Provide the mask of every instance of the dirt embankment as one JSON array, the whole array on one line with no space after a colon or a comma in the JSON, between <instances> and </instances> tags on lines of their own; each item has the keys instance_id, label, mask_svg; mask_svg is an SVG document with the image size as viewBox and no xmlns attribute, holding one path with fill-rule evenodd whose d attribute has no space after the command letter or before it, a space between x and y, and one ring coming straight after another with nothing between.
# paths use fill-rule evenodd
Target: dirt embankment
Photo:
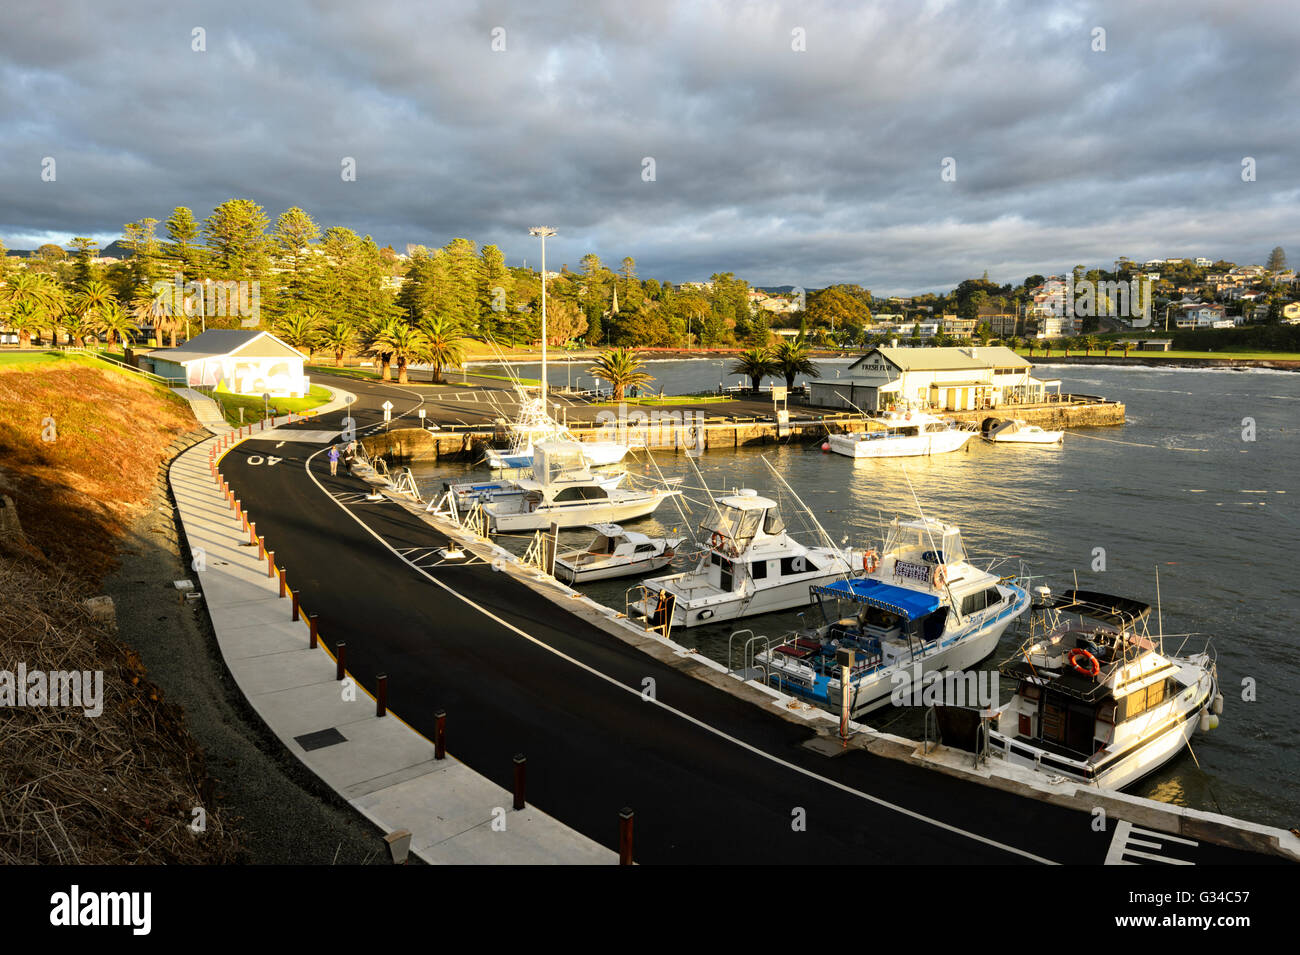
<instances>
[{"instance_id":1,"label":"dirt embankment","mask_svg":"<svg viewBox=\"0 0 1300 955\"><path fill-rule=\"evenodd\" d=\"M14 502L0 528L0 830L0 864L57 862L86 864L229 862L240 858L238 843L213 802L202 753L186 726L184 714L149 679L137 654L117 641L111 621L95 615L85 604L118 561L118 547L127 527L146 507L159 466L175 438L196 427L187 405L174 396L119 373L70 362L0 368L0 493Z\"/></svg>"}]
</instances>

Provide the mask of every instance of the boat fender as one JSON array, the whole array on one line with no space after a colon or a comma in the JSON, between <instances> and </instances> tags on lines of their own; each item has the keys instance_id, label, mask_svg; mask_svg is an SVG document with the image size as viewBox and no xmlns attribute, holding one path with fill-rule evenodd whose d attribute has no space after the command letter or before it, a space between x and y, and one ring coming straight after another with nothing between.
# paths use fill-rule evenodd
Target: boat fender
<instances>
[{"instance_id":1,"label":"boat fender","mask_svg":"<svg viewBox=\"0 0 1300 955\"><path fill-rule=\"evenodd\" d=\"M879 565L879 558L875 549L868 549L863 556L863 568L866 573L870 574L875 572Z\"/></svg>"},{"instance_id":2,"label":"boat fender","mask_svg":"<svg viewBox=\"0 0 1300 955\"><path fill-rule=\"evenodd\" d=\"M1220 715L1223 713L1224 705L1224 698L1222 694L1217 694L1213 703L1213 715Z\"/></svg>"},{"instance_id":3,"label":"boat fender","mask_svg":"<svg viewBox=\"0 0 1300 955\"><path fill-rule=\"evenodd\" d=\"M936 566L933 578L933 585L935 589L943 589L947 582L945 566L941 564Z\"/></svg>"},{"instance_id":4,"label":"boat fender","mask_svg":"<svg viewBox=\"0 0 1300 955\"><path fill-rule=\"evenodd\" d=\"M721 533L716 531L712 533L710 540L711 547L715 549L720 549L724 539Z\"/></svg>"},{"instance_id":5,"label":"boat fender","mask_svg":"<svg viewBox=\"0 0 1300 955\"><path fill-rule=\"evenodd\" d=\"M1209 732L1211 724L1211 713L1207 710L1202 710L1199 720L1199 731L1203 733Z\"/></svg>"},{"instance_id":6,"label":"boat fender","mask_svg":"<svg viewBox=\"0 0 1300 955\"><path fill-rule=\"evenodd\" d=\"M1074 648L1067 655L1067 660L1074 669L1083 675L1096 678L1100 673L1100 664L1096 657L1088 650L1081 648ZM1080 660L1086 660L1089 665L1085 666L1081 664Z\"/></svg>"},{"instance_id":7,"label":"boat fender","mask_svg":"<svg viewBox=\"0 0 1300 955\"><path fill-rule=\"evenodd\" d=\"M1211 714L1209 718L1209 729L1212 730L1217 729L1219 725L1219 719L1217 715Z\"/></svg>"}]
</instances>

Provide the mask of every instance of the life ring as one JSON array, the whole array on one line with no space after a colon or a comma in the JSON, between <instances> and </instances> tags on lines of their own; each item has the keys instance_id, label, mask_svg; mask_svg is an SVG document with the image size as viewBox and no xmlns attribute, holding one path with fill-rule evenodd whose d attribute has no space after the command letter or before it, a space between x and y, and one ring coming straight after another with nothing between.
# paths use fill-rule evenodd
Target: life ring
<instances>
[{"instance_id":1,"label":"life ring","mask_svg":"<svg viewBox=\"0 0 1300 955\"><path fill-rule=\"evenodd\" d=\"M724 540L723 535L719 532L714 531L710 539L711 547L714 549L719 549Z\"/></svg>"},{"instance_id":2,"label":"life ring","mask_svg":"<svg viewBox=\"0 0 1300 955\"><path fill-rule=\"evenodd\" d=\"M879 560L877 552L873 549L868 549L863 556L863 568L866 573L870 574L875 572L879 565Z\"/></svg>"},{"instance_id":3,"label":"life ring","mask_svg":"<svg viewBox=\"0 0 1300 955\"><path fill-rule=\"evenodd\" d=\"M941 589L946 586L947 580L945 567L941 564L936 567L933 577L933 585L935 589Z\"/></svg>"},{"instance_id":4,"label":"life ring","mask_svg":"<svg viewBox=\"0 0 1300 955\"><path fill-rule=\"evenodd\" d=\"M1067 655L1067 660L1074 669L1083 675L1096 678L1100 673L1100 665L1098 659L1088 650L1081 648L1074 648ZM1088 669L1080 665L1080 659L1086 659L1091 665Z\"/></svg>"}]
</instances>

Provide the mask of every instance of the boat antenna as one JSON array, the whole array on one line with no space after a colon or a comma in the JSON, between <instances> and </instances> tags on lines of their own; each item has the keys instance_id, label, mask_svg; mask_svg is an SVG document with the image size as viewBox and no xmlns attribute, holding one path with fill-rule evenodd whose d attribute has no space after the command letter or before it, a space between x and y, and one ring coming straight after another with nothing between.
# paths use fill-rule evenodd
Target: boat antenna
<instances>
[{"instance_id":1,"label":"boat antenna","mask_svg":"<svg viewBox=\"0 0 1300 955\"><path fill-rule=\"evenodd\" d=\"M831 550L842 553L841 549L833 540L817 519L813 511L809 508L768 459L767 455L762 455L762 460L808 516L826 544ZM843 576L845 580L850 580L849 571L844 571ZM846 559L846 565L851 568L851 560Z\"/></svg>"},{"instance_id":2,"label":"boat antenna","mask_svg":"<svg viewBox=\"0 0 1300 955\"><path fill-rule=\"evenodd\" d=\"M1157 602L1158 634L1161 655L1164 656L1162 614L1159 577L1159 565L1155 565L1155 575Z\"/></svg>"},{"instance_id":3,"label":"boat antenna","mask_svg":"<svg viewBox=\"0 0 1300 955\"><path fill-rule=\"evenodd\" d=\"M913 485L906 471L905 465L900 461L899 466L914 502L918 513L924 525L927 538L936 557L941 556L940 550L935 544L929 522L924 513ZM964 616L953 596L945 572L944 589L948 597L950 606L960 623L964 625Z\"/></svg>"}]
</instances>

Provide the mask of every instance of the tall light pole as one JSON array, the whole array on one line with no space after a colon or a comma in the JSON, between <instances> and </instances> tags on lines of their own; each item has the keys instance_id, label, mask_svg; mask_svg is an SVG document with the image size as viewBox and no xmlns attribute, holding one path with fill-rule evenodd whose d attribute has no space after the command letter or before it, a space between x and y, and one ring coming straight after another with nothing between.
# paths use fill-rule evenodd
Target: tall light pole
<instances>
[{"instance_id":1,"label":"tall light pole","mask_svg":"<svg viewBox=\"0 0 1300 955\"><path fill-rule=\"evenodd\" d=\"M541 239L541 305L542 309L541 320L541 374L540 395L544 408L547 391L547 335L546 312L546 275L545 238L556 235L555 230L546 226L534 227L529 230L530 235Z\"/></svg>"}]
</instances>

